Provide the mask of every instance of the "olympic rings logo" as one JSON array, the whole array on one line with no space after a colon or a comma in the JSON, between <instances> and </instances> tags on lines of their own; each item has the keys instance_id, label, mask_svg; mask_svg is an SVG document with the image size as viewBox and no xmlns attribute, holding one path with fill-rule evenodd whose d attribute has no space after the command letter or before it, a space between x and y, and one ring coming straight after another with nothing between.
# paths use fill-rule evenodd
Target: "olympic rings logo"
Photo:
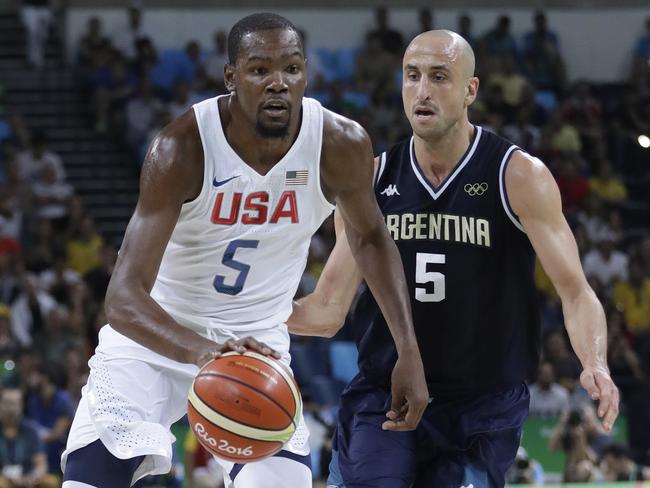
<instances>
[{"instance_id":1,"label":"olympic rings logo","mask_svg":"<svg viewBox=\"0 0 650 488\"><path fill-rule=\"evenodd\" d=\"M483 182L483 183L466 184L463 190L471 196L478 196L482 195L487 191L488 187L487 183Z\"/></svg>"}]
</instances>

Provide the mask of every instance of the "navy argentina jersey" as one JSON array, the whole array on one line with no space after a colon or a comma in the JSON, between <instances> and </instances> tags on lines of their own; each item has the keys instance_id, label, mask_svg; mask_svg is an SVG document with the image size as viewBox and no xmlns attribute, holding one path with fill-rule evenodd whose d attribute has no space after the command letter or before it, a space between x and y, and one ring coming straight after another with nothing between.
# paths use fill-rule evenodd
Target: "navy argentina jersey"
<instances>
[{"instance_id":1,"label":"navy argentina jersey","mask_svg":"<svg viewBox=\"0 0 650 488\"><path fill-rule=\"evenodd\" d=\"M425 176L416 159L412 139L397 144L381 156L376 178L375 193L388 229L401 254L410 294L415 327L431 396L436 397L468 396L489 391L499 391L521 383L534 372L538 359L539 321L533 277L534 251L508 203L504 181L505 168L516 146L488 131L477 126L468 150L445 180L435 188ZM366 288L357 305L353 321L359 349L359 363L364 376L374 384L388 389L396 354L391 334L370 292Z\"/></svg>"}]
</instances>

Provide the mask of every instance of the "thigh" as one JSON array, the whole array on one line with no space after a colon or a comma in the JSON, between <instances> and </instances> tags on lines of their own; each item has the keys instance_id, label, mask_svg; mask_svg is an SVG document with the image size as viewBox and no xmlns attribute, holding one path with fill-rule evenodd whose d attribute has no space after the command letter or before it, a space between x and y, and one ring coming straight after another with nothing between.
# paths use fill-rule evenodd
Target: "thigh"
<instances>
[{"instance_id":1,"label":"thigh","mask_svg":"<svg viewBox=\"0 0 650 488\"><path fill-rule=\"evenodd\" d=\"M417 441L415 432L394 432L382 430L382 424L386 419L385 414L390 406L390 395L382 390L374 388L358 376L343 394L339 411L339 419L335 436L334 448L328 484L341 488L409 488L415 478L416 468Z\"/></svg>"},{"instance_id":2,"label":"thigh","mask_svg":"<svg viewBox=\"0 0 650 488\"><path fill-rule=\"evenodd\" d=\"M520 443L522 427L528 411L529 395L526 385L520 385L510 390L484 396L470 401L453 403L436 410L435 405L430 415L425 414L424 424L429 438L437 438L437 444L440 448L436 457L428 462L420 464L415 488L428 488L470 486L477 488L502 488L505 484L505 474L512 464ZM453 428L448 428L443 422L451 424ZM445 430L445 435L441 437L440 432ZM444 444L439 439L444 439Z\"/></svg>"}]
</instances>

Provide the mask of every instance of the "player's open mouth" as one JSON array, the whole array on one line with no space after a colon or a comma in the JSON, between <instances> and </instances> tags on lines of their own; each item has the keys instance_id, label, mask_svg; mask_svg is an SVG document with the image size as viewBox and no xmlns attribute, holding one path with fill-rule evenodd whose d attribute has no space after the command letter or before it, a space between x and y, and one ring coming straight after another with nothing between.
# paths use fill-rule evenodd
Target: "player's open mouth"
<instances>
[{"instance_id":1,"label":"player's open mouth","mask_svg":"<svg viewBox=\"0 0 650 488\"><path fill-rule=\"evenodd\" d=\"M263 111L272 116L279 116L285 114L289 108L287 103L279 100L278 101L270 101L265 103L262 107Z\"/></svg>"},{"instance_id":2,"label":"player's open mouth","mask_svg":"<svg viewBox=\"0 0 650 488\"><path fill-rule=\"evenodd\" d=\"M414 112L415 116L419 119L423 119L432 117L435 113L434 110L428 107L423 106L419 106L415 108Z\"/></svg>"}]
</instances>

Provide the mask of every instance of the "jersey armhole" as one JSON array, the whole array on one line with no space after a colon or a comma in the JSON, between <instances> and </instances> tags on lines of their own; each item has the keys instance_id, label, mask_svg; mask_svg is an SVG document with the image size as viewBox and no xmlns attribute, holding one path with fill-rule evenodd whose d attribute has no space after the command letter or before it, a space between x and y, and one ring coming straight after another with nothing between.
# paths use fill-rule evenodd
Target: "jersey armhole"
<instances>
[{"instance_id":1,"label":"jersey armhole","mask_svg":"<svg viewBox=\"0 0 650 488\"><path fill-rule=\"evenodd\" d=\"M374 171L375 172L374 179L373 187L377 187L378 183L385 168L386 160L386 152L383 152L379 157L379 164L375 166Z\"/></svg>"},{"instance_id":2,"label":"jersey armhole","mask_svg":"<svg viewBox=\"0 0 650 488\"><path fill-rule=\"evenodd\" d=\"M512 208L507 195L505 176L507 166L514 152L521 149L513 144L506 152L500 164L499 177L500 194L502 205L506 214L515 227L524 233L526 233L524 228Z\"/></svg>"}]
</instances>

